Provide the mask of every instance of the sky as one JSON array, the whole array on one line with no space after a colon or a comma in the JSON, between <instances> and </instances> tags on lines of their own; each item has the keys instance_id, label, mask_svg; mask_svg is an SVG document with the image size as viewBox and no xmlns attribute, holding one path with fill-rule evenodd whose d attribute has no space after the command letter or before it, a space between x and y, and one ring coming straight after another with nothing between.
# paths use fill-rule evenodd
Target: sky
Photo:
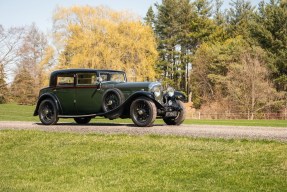
<instances>
[{"instance_id":1,"label":"sky","mask_svg":"<svg viewBox=\"0 0 287 192\"><path fill-rule=\"evenodd\" d=\"M69 7L75 5L83 5L98 6L102 5L107 6L115 10L127 10L137 14L142 17L144 17L149 7L157 2L161 3L161 0L0 0L0 24L6 28L18 26L23 26L32 24L33 22L44 32L49 32L52 28L52 16L54 11L57 6L65 7ZM231 0L224 0L223 8L227 8ZM252 0L252 5L257 5L260 0Z\"/></svg>"}]
</instances>

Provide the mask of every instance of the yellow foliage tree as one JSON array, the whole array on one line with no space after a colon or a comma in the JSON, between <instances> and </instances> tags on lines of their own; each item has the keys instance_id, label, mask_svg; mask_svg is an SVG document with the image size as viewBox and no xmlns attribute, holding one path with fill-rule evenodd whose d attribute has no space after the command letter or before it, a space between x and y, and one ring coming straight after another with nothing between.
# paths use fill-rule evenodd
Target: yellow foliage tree
<instances>
[{"instance_id":1,"label":"yellow foliage tree","mask_svg":"<svg viewBox=\"0 0 287 192\"><path fill-rule=\"evenodd\" d=\"M155 76L155 65L158 55L156 48L156 41L151 27L144 25L137 16L126 12L120 12L114 11L106 7L75 6L70 8L58 8L55 13L53 18L54 22L54 38L60 51L58 68L84 68L107 69L122 70L126 71L129 79L134 81L149 80L154 80Z\"/></svg>"}]
</instances>

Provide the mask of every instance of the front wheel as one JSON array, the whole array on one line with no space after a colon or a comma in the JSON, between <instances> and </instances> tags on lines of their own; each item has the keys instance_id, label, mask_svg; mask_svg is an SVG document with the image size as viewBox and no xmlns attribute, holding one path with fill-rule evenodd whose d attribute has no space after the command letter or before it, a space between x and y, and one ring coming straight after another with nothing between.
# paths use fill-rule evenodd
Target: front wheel
<instances>
[{"instance_id":1,"label":"front wheel","mask_svg":"<svg viewBox=\"0 0 287 192\"><path fill-rule=\"evenodd\" d=\"M140 127L148 127L152 126L156 118L157 112L154 102L147 98L142 97L133 101L130 108L130 114L131 118L135 125L139 126Z\"/></svg>"},{"instance_id":2,"label":"front wheel","mask_svg":"<svg viewBox=\"0 0 287 192\"><path fill-rule=\"evenodd\" d=\"M177 117L165 117L163 118L164 122L168 125L178 125L182 124L185 119L186 113L184 106L182 102L183 101L177 101L178 104L182 110L178 112L178 113Z\"/></svg>"},{"instance_id":3,"label":"front wheel","mask_svg":"<svg viewBox=\"0 0 287 192\"><path fill-rule=\"evenodd\" d=\"M75 122L78 124L85 125L83 124L88 124L90 122L91 118L92 117L77 117L79 118L74 118Z\"/></svg>"},{"instance_id":4,"label":"front wheel","mask_svg":"<svg viewBox=\"0 0 287 192\"><path fill-rule=\"evenodd\" d=\"M38 112L39 114L39 118L41 122L45 125L52 125L57 123L59 119L58 116L58 112L56 108L56 104L52 100L48 99L44 100L40 103L40 104Z\"/></svg>"}]
</instances>

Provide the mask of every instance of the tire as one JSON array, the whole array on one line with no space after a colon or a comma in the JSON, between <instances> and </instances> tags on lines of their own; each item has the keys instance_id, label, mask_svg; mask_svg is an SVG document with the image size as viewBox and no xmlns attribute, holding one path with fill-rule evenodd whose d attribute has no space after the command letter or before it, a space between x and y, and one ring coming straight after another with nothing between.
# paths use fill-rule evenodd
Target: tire
<instances>
[{"instance_id":1,"label":"tire","mask_svg":"<svg viewBox=\"0 0 287 192\"><path fill-rule=\"evenodd\" d=\"M78 124L82 125L87 124L91 121L91 117L76 117L78 118L74 118L75 122Z\"/></svg>"},{"instance_id":2,"label":"tire","mask_svg":"<svg viewBox=\"0 0 287 192\"><path fill-rule=\"evenodd\" d=\"M168 125L178 125L182 124L185 119L186 113L186 111L182 102L183 101L177 101L178 105L182 108L182 111L180 111L177 117L165 117L163 118L164 122Z\"/></svg>"},{"instance_id":3,"label":"tire","mask_svg":"<svg viewBox=\"0 0 287 192\"><path fill-rule=\"evenodd\" d=\"M107 90L103 95L102 106L103 111L106 113L107 113L112 110L113 110L119 106L124 102L124 94L118 89L109 89L111 90ZM122 113L123 109L116 110L118 111L106 115L107 118L112 119L118 118Z\"/></svg>"},{"instance_id":4,"label":"tire","mask_svg":"<svg viewBox=\"0 0 287 192\"><path fill-rule=\"evenodd\" d=\"M47 125L53 125L57 123L59 119L58 117L58 113L55 102L50 99L46 99L41 102L38 110L39 118L42 123L42 124Z\"/></svg>"},{"instance_id":5,"label":"tire","mask_svg":"<svg viewBox=\"0 0 287 192\"><path fill-rule=\"evenodd\" d=\"M133 101L130 108L130 116L135 125L136 125L140 127L148 127L152 126L156 118L157 114L157 109L154 103L154 102L149 99L144 97L140 97Z\"/></svg>"}]
</instances>

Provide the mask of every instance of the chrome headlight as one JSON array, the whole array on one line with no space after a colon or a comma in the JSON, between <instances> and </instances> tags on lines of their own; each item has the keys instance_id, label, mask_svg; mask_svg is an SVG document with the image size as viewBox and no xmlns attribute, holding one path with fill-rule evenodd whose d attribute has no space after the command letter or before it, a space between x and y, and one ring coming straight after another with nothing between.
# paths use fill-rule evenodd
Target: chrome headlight
<instances>
[{"instance_id":1,"label":"chrome headlight","mask_svg":"<svg viewBox=\"0 0 287 192\"><path fill-rule=\"evenodd\" d=\"M162 87L160 83L158 82L152 82L151 84L150 82L149 88L150 92L152 92L153 93L155 97L159 97L162 93Z\"/></svg>"},{"instance_id":2,"label":"chrome headlight","mask_svg":"<svg viewBox=\"0 0 287 192\"><path fill-rule=\"evenodd\" d=\"M169 97L173 97L174 96L174 92L175 92L174 88L170 87L167 88L167 93Z\"/></svg>"},{"instance_id":3,"label":"chrome headlight","mask_svg":"<svg viewBox=\"0 0 287 192\"><path fill-rule=\"evenodd\" d=\"M155 96L155 97L159 97L161 93L161 91L159 87L157 86L155 86L152 91L153 91L153 92Z\"/></svg>"}]
</instances>

